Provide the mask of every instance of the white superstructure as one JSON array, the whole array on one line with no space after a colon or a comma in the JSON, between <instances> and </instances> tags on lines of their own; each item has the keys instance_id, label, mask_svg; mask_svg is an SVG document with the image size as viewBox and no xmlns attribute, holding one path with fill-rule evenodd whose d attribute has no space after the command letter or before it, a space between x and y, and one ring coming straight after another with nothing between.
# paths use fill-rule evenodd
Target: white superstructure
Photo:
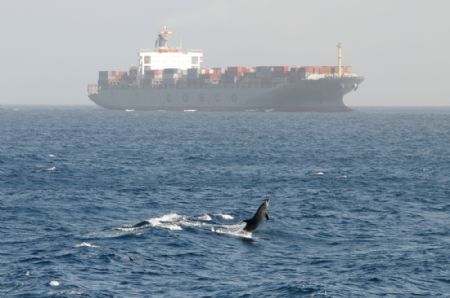
<instances>
[{"instance_id":1,"label":"white superstructure","mask_svg":"<svg viewBox=\"0 0 450 298\"><path fill-rule=\"evenodd\" d=\"M203 56L202 50L184 50L180 48L170 48L167 43L171 33L165 25L155 42L155 49L141 49L139 52L139 59L138 63L139 67L139 74L144 75L146 71L154 70L173 69L187 70L191 68L200 69Z\"/></svg>"}]
</instances>

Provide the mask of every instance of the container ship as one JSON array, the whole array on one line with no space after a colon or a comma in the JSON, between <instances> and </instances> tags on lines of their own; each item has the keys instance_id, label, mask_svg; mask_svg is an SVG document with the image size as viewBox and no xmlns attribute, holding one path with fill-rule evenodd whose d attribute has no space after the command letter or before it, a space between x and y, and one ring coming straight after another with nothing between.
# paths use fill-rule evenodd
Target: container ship
<instances>
[{"instance_id":1,"label":"container ship","mask_svg":"<svg viewBox=\"0 0 450 298\"><path fill-rule=\"evenodd\" d=\"M99 71L98 83L88 85L88 96L96 104L107 109L126 110L204 111L271 111L294 112L310 111L317 112L336 112L351 111L343 102L344 95L352 91L356 91L364 78L352 71L351 67L342 64L342 46L338 43L338 62L336 66L257 66L253 67L239 66L202 68L203 54L201 50L186 50L169 47L168 42L171 32L164 26L156 39L154 49L141 49L138 54L138 66L133 66L127 71Z\"/></svg>"}]
</instances>

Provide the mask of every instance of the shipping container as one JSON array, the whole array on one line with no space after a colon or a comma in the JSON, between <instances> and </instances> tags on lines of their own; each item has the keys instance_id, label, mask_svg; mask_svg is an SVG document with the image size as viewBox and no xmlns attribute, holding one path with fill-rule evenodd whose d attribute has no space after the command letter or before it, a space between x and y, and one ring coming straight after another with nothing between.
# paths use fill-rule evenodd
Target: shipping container
<instances>
[{"instance_id":1,"label":"shipping container","mask_svg":"<svg viewBox=\"0 0 450 298\"><path fill-rule=\"evenodd\" d=\"M119 80L126 76L127 76L127 72L119 71L99 71L99 80L103 80L102 81L114 79L115 80Z\"/></svg>"},{"instance_id":2,"label":"shipping container","mask_svg":"<svg viewBox=\"0 0 450 298\"><path fill-rule=\"evenodd\" d=\"M181 70L176 68L165 68L167 69L163 69L163 76L165 75L178 74L182 71Z\"/></svg>"},{"instance_id":3,"label":"shipping container","mask_svg":"<svg viewBox=\"0 0 450 298\"><path fill-rule=\"evenodd\" d=\"M199 73L199 69L195 68L192 68L187 70L187 78L192 79L198 78Z\"/></svg>"},{"instance_id":4,"label":"shipping container","mask_svg":"<svg viewBox=\"0 0 450 298\"><path fill-rule=\"evenodd\" d=\"M277 73L287 73L289 70L289 66L272 66L271 69L272 72Z\"/></svg>"},{"instance_id":5,"label":"shipping container","mask_svg":"<svg viewBox=\"0 0 450 298\"><path fill-rule=\"evenodd\" d=\"M331 74L332 70L332 66L320 66L319 69L318 73L321 74Z\"/></svg>"}]
</instances>

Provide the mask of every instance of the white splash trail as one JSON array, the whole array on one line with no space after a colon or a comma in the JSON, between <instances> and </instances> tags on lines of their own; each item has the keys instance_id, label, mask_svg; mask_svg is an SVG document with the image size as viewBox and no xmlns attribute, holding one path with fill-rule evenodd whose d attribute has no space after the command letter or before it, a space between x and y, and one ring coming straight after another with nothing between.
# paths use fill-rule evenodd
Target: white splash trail
<instances>
[{"instance_id":1,"label":"white splash trail","mask_svg":"<svg viewBox=\"0 0 450 298\"><path fill-rule=\"evenodd\" d=\"M211 228L211 231L220 234L225 234L237 237L245 238L248 239L252 239L252 233L250 232L244 231L243 228L245 227L245 223L239 223L241 224L229 225L223 225L219 227L214 228L216 227Z\"/></svg>"},{"instance_id":2,"label":"white splash trail","mask_svg":"<svg viewBox=\"0 0 450 298\"><path fill-rule=\"evenodd\" d=\"M225 220L232 220L235 218L231 215L218 213L219 214L215 214L213 215L221 218Z\"/></svg>"},{"instance_id":3,"label":"white splash trail","mask_svg":"<svg viewBox=\"0 0 450 298\"><path fill-rule=\"evenodd\" d=\"M116 229L125 232L133 233L139 230L149 227L154 227L172 230L183 230L183 227L192 227L205 228L215 233L221 234L225 234L237 237L252 239L252 233L243 230L246 224L242 222L235 224L218 224L210 223L212 220L212 216L227 220L231 220L235 218L232 215L217 213L211 215L205 214L195 217L191 217L180 215L176 213L170 213L161 216L148 219L144 224L139 224L139 226L131 225L126 225Z\"/></svg>"}]
</instances>

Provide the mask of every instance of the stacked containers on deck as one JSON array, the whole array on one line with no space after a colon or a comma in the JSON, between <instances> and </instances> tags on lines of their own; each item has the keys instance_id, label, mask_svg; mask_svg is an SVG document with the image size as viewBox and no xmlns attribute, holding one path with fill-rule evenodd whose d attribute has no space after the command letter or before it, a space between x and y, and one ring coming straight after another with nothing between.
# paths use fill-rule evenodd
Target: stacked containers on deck
<instances>
[{"instance_id":1,"label":"stacked containers on deck","mask_svg":"<svg viewBox=\"0 0 450 298\"><path fill-rule=\"evenodd\" d=\"M145 70L144 75L141 80L141 84L144 86L152 86L152 78L153 80L152 74L152 70Z\"/></svg>"},{"instance_id":2,"label":"stacked containers on deck","mask_svg":"<svg viewBox=\"0 0 450 298\"><path fill-rule=\"evenodd\" d=\"M144 86L148 86L159 85L161 82L163 78L163 71L161 70L146 70L142 79L141 84Z\"/></svg>"},{"instance_id":3,"label":"stacked containers on deck","mask_svg":"<svg viewBox=\"0 0 450 298\"><path fill-rule=\"evenodd\" d=\"M314 67L310 66L301 66L303 67L298 67L295 72L296 72L296 77L297 75L300 79L304 79L312 72L314 72Z\"/></svg>"},{"instance_id":4,"label":"stacked containers on deck","mask_svg":"<svg viewBox=\"0 0 450 298\"><path fill-rule=\"evenodd\" d=\"M289 66L272 66L271 69L272 74L272 78L271 83L277 85L286 83L288 78Z\"/></svg>"},{"instance_id":5,"label":"stacked containers on deck","mask_svg":"<svg viewBox=\"0 0 450 298\"><path fill-rule=\"evenodd\" d=\"M259 86L259 84L256 79L256 72L255 68L251 67L247 67L249 68L246 68L244 73L239 81L239 85L243 87L248 87Z\"/></svg>"},{"instance_id":6,"label":"stacked containers on deck","mask_svg":"<svg viewBox=\"0 0 450 298\"><path fill-rule=\"evenodd\" d=\"M191 68L187 70L186 81L189 86L194 86L198 83L199 79L199 69L197 68Z\"/></svg>"},{"instance_id":7,"label":"stacked containers on deck","mask_svg":"<svg viewBox=\"0 0 450 298\"><path fill-rule=\"evenodd\" d=\"M183 74L182 70L174 68L165 68L162 73L163 83L166 85L174 85L183 75Z\"/></svg>"},{"instance_id":8,"label":"stacked containers on deck","mask_svg":"<svg viewBox=\"0 0 450 298\"><path fill-rule=\"evenodd\" d=\"M151 74L150 72L151 77L153 80L157 80L161 81L163 78L163 70L151 70Z\"/></svg>"},{"instance_id":9,"label":"stacked containers on deck","mask_svg":"<svg viewBox=\"0 0 450 298\"><path fill-rule=\"evenodd\" d=\"M187 79L190 80L194 80L198 79L199 75L199 69L195 68L191 68L187 70Z\"/></svg>"},{"instance_id":10,"label":"stacked containers on deck","mask_svg":"<svg viewBox=\"0 0 450 298\"><path fill-rule=\"evenodd\" d=\"M257 79L258 78L267 78L271 77L271 67L267 66L257 66L256 68L255 66L255 71Z\"/></svg>"},{"instance_id":11,"label":"stacked containers on deck","mask_svg":"<svg viewBox=\"0 0 450 298\"><path fill-rule=\"evenodd\" d=\"M298 67L290 67L289 71L287 75L288 79L290 82L294 82L300 80L304 78L304 76L302 77L300 69L302 68Z\"/></svg>"},{"instance_id":12,"label":"stacked containers on deck","mask_svg":"<svg viewBox=\"0 0 450 298\"><path fill-rule=\"evenodd\" d=\"M332 72L332 68L334 67L330 66L320 66L319 68L319 72L317 73L325 75L330 75Z\"/></svg>"},{"instance_id":13,"label":"stacked containers on deck","mask_svg":"<svg viewBox=\"0 0 450 298\"><path fill-rule=\"evenodd\" d=\"M222 80L226 83L231 84L229 83L234 84L238 82L244 75L250 71L247 67L239 66L230 66L232 67L227 67Z\"/></svg>"},{"instance_id":14,"label":"stacked containers on deck","mask_svg":"<svg viewBox=\"0 0 450 298\"><path fill-rule=\"evenodd\" d=\"M128 76L129 78L130 83L133 82L135 82L137 78L138 72L138 68L134 66L133 66L131 67L130 67Z\"/></svg>"},{"instance_id":15,"label":"stacked containers on deck","mask_svg":"<svg viewBox=\"0 0 450 298\"><path fill-rule=\"evenodd\" d=\"M351 66L342 66L342 75L351 73ZM337 66L333 66L331 67L332 69L331 73L335 75L338 75L339 73L339 67Z\"/></svg>"},{"instance_id":16,"label":"stacked containers on deck","mask_svg":"<svg viewBox=\"0 0 450 298\"><path fill-rule=\"evenodd\" d=\"M119 71L99 71L99 76L98 85L103 88L107 88L108 86L119 85L119 83L123 80L127 79L127 72Z\"/></svg>"},{"instance_id":17,"label":"stacked containers on deck","mask_svg":"<svg viewBox=\"0 0 450 298\"><path fill-rule=\"evenodd\" d=\"M222 74L222 69L220 68L212 68L210 69L201 69L201 77L202 81L207 82L213 83L217 83L221 80Z\"/></svg>"},{"instance_id":18,"label":"stacked containers on deck","mask_svg":"<svg viewBox=\"0 0 450 298\"><path fill-rule=\"evenodd\" d=\"M273 66L272 65L271 70L273 77L285 77L289 71L289 66Z\"/></svg>"},{"instance_id":19,"label":"stacked containers on deck","mask_svg":"<svg viewBox=\"0 0 450 298\"><path fill-rule=\"evenodd\" d=\"M213 67L215 68L212 68L213 73L211 77L211 80L214 81L219 82L221 80L222 76L222 68L218 67Z\"/></svg>"},{"instance_id":20,"label":"stacked containers on deck","mask_svg":"<svg viewBox=\"0 0 450 298\"><path fill-rule=\"evenodd\" d=\"M269 66L258 66L256 67L255 68L255 76L257 81L259 85L263 86L267 86L271 85L272 81L272 68Z\"/></svg>"}]
</instances>

